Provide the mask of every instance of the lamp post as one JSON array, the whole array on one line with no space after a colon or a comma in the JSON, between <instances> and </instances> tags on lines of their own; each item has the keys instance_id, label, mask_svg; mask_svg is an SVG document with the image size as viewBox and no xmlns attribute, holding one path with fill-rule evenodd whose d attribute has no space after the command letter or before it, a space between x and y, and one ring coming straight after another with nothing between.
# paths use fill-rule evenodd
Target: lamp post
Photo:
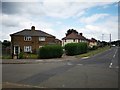
<instances>
[{"instance_id":1,"label":"lamp post","mask_svg":"<svg viewBox=\"0 0 120 90\"><path fill-rule=\"evenodd\" d=\"M102 34L102 48L103 46L103 42L104 34Z\"/></svg>"}]
</instances>

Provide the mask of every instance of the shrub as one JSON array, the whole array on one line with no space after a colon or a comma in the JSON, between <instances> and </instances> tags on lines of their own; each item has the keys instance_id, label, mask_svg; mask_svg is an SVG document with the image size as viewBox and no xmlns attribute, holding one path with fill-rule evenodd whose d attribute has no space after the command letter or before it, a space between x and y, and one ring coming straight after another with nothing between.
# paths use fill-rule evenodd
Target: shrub
<instances>
[{"instance_id":1,"label":"shrub","mask_svg":"<svg viewBox=\"0 0 120 90\"><path fill-rule=\"evenodd\" d=\"M98 49L98 46L92 46L94 47L89 47L89 50L94 50Z\"/></svg>"},{"instance_id":2,"label":"shrub","mask_svg":"<svg viewBox=\"0 0 120 90\"><path fill-rule=\"evenodd\" d=\"M20 52L18 56L20 58L18 59L23 59L24 57L24 53L22 52Z\"/></svg>"},{"instance_id":3,"label":"shrub","mask_svg":"<svg viewBox=\"0 0 120 90\"><path fill-rule=\"evenodd\" d=\"M65 48L66 54L72 56L72 55L76 55L84 53L88 52L87 51L87 43L82 42L80 43L69 43L65 45Z\"/></svg>"},{"instance_id":4,"label":"shrub","mask_svg":"<svg viewBox=\"0 0 120 90\"><path fill-rule=\"evenodd\" d=\"M63 50L61 46L59 45L47 45L43 47L42 47L39 49L38 58L42 58L44 59L47 58L45 59L50 58L60 58L62 56L63 52Z\"/></svg>"}]
</instances>

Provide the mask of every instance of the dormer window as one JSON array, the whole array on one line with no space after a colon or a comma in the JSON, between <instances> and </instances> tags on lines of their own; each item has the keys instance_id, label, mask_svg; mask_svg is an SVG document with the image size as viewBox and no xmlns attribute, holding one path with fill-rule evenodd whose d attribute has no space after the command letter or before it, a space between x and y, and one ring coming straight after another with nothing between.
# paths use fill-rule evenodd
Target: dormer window
<instances>
[{"instance_id":1,"label":"dormer window","mask_svg":"<svg viewBox=\"0 0 120 90\"><path fill-rule=\"evenodd\" d=\"M24 40L27 41L31 41L32 39L32 37L30 36L24 36Z\"/></svg>"},{"instance_id":2,"label":"dormer window","mask_svg":"<svg viewBox=\"0 0 120 90\"><path fill-rule=\"evenodd\" d=\"M39 41L45 41L45 37L39 37Z\"/></svg>"}]
</instances>

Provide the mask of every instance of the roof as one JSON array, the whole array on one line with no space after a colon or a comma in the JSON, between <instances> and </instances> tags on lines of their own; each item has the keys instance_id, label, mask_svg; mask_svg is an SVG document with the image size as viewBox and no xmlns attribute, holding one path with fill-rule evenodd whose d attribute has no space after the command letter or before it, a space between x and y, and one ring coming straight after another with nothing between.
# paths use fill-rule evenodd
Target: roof
<instances>
[{"instance_id":1,"label":"roof","mask_svg":"<svg viewBox=\"0 0 120 90\"><path fill-rule=\"evenodd\" d=\"M56 37L52 35L40 30L34 30L34 31L30 29L24 29L24 30L11 34L10 36L14 35L27 36L38 36L51 37Z\"/></svg>"},{"instance_id":2,"label":"roof","mask_svg":"<svg viewBox=\"0 0 120 90\"><path fill-rule=\"evenodd\" d=\"M72 33L66 36L67 37L62 38L62 40L67 39L75 39L86 40L86 38L85 37L80 35L81 34Z\"/></svg>"},{"instance_id":3,"label":"roof","mask_svg":"<svg viewBox=\"0 0 120 90\"><path fill-rule=\"evenodd\" d=\"M90 42L97 42L97 40L93 38L87 40Z\"/></svg>"},{"instance_id":4,"label":"roof","mask_svg":"<svg viewBox=\"0 0 120 90\"><path fill-rule=\"evenodd\" d=\"M54 40L57 42L63 42L61 40L57 39Z\"/></svg>"}]
</instances>

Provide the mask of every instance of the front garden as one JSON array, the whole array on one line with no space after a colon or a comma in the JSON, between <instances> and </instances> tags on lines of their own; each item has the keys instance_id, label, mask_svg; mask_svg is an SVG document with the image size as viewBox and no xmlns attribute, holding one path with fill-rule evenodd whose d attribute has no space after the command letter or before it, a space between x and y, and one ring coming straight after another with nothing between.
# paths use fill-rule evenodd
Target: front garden
<instances>
[{"instance_id":1,"label":"front garden","mask_svg":"<svg viewBox=\"0 0 120 90\"><path fill-rule=\"evenodd\" d=\"M69 56L84 57L89 57L101 52L102 52L109 49L109 47L107 46L102 47L94 46L91 48L86 44L88 43L81 42L79 43L69 43L67 44L63 47L59 45L47 45L40 48L39 49L37 54L25 53L21 52L18 56L19 59L45 59L56 58L60 58L64 55L62 54ZM10 54L9 56L3 56L2 59L11 59L11 58Z\"/></svg>"}]
</instances>

